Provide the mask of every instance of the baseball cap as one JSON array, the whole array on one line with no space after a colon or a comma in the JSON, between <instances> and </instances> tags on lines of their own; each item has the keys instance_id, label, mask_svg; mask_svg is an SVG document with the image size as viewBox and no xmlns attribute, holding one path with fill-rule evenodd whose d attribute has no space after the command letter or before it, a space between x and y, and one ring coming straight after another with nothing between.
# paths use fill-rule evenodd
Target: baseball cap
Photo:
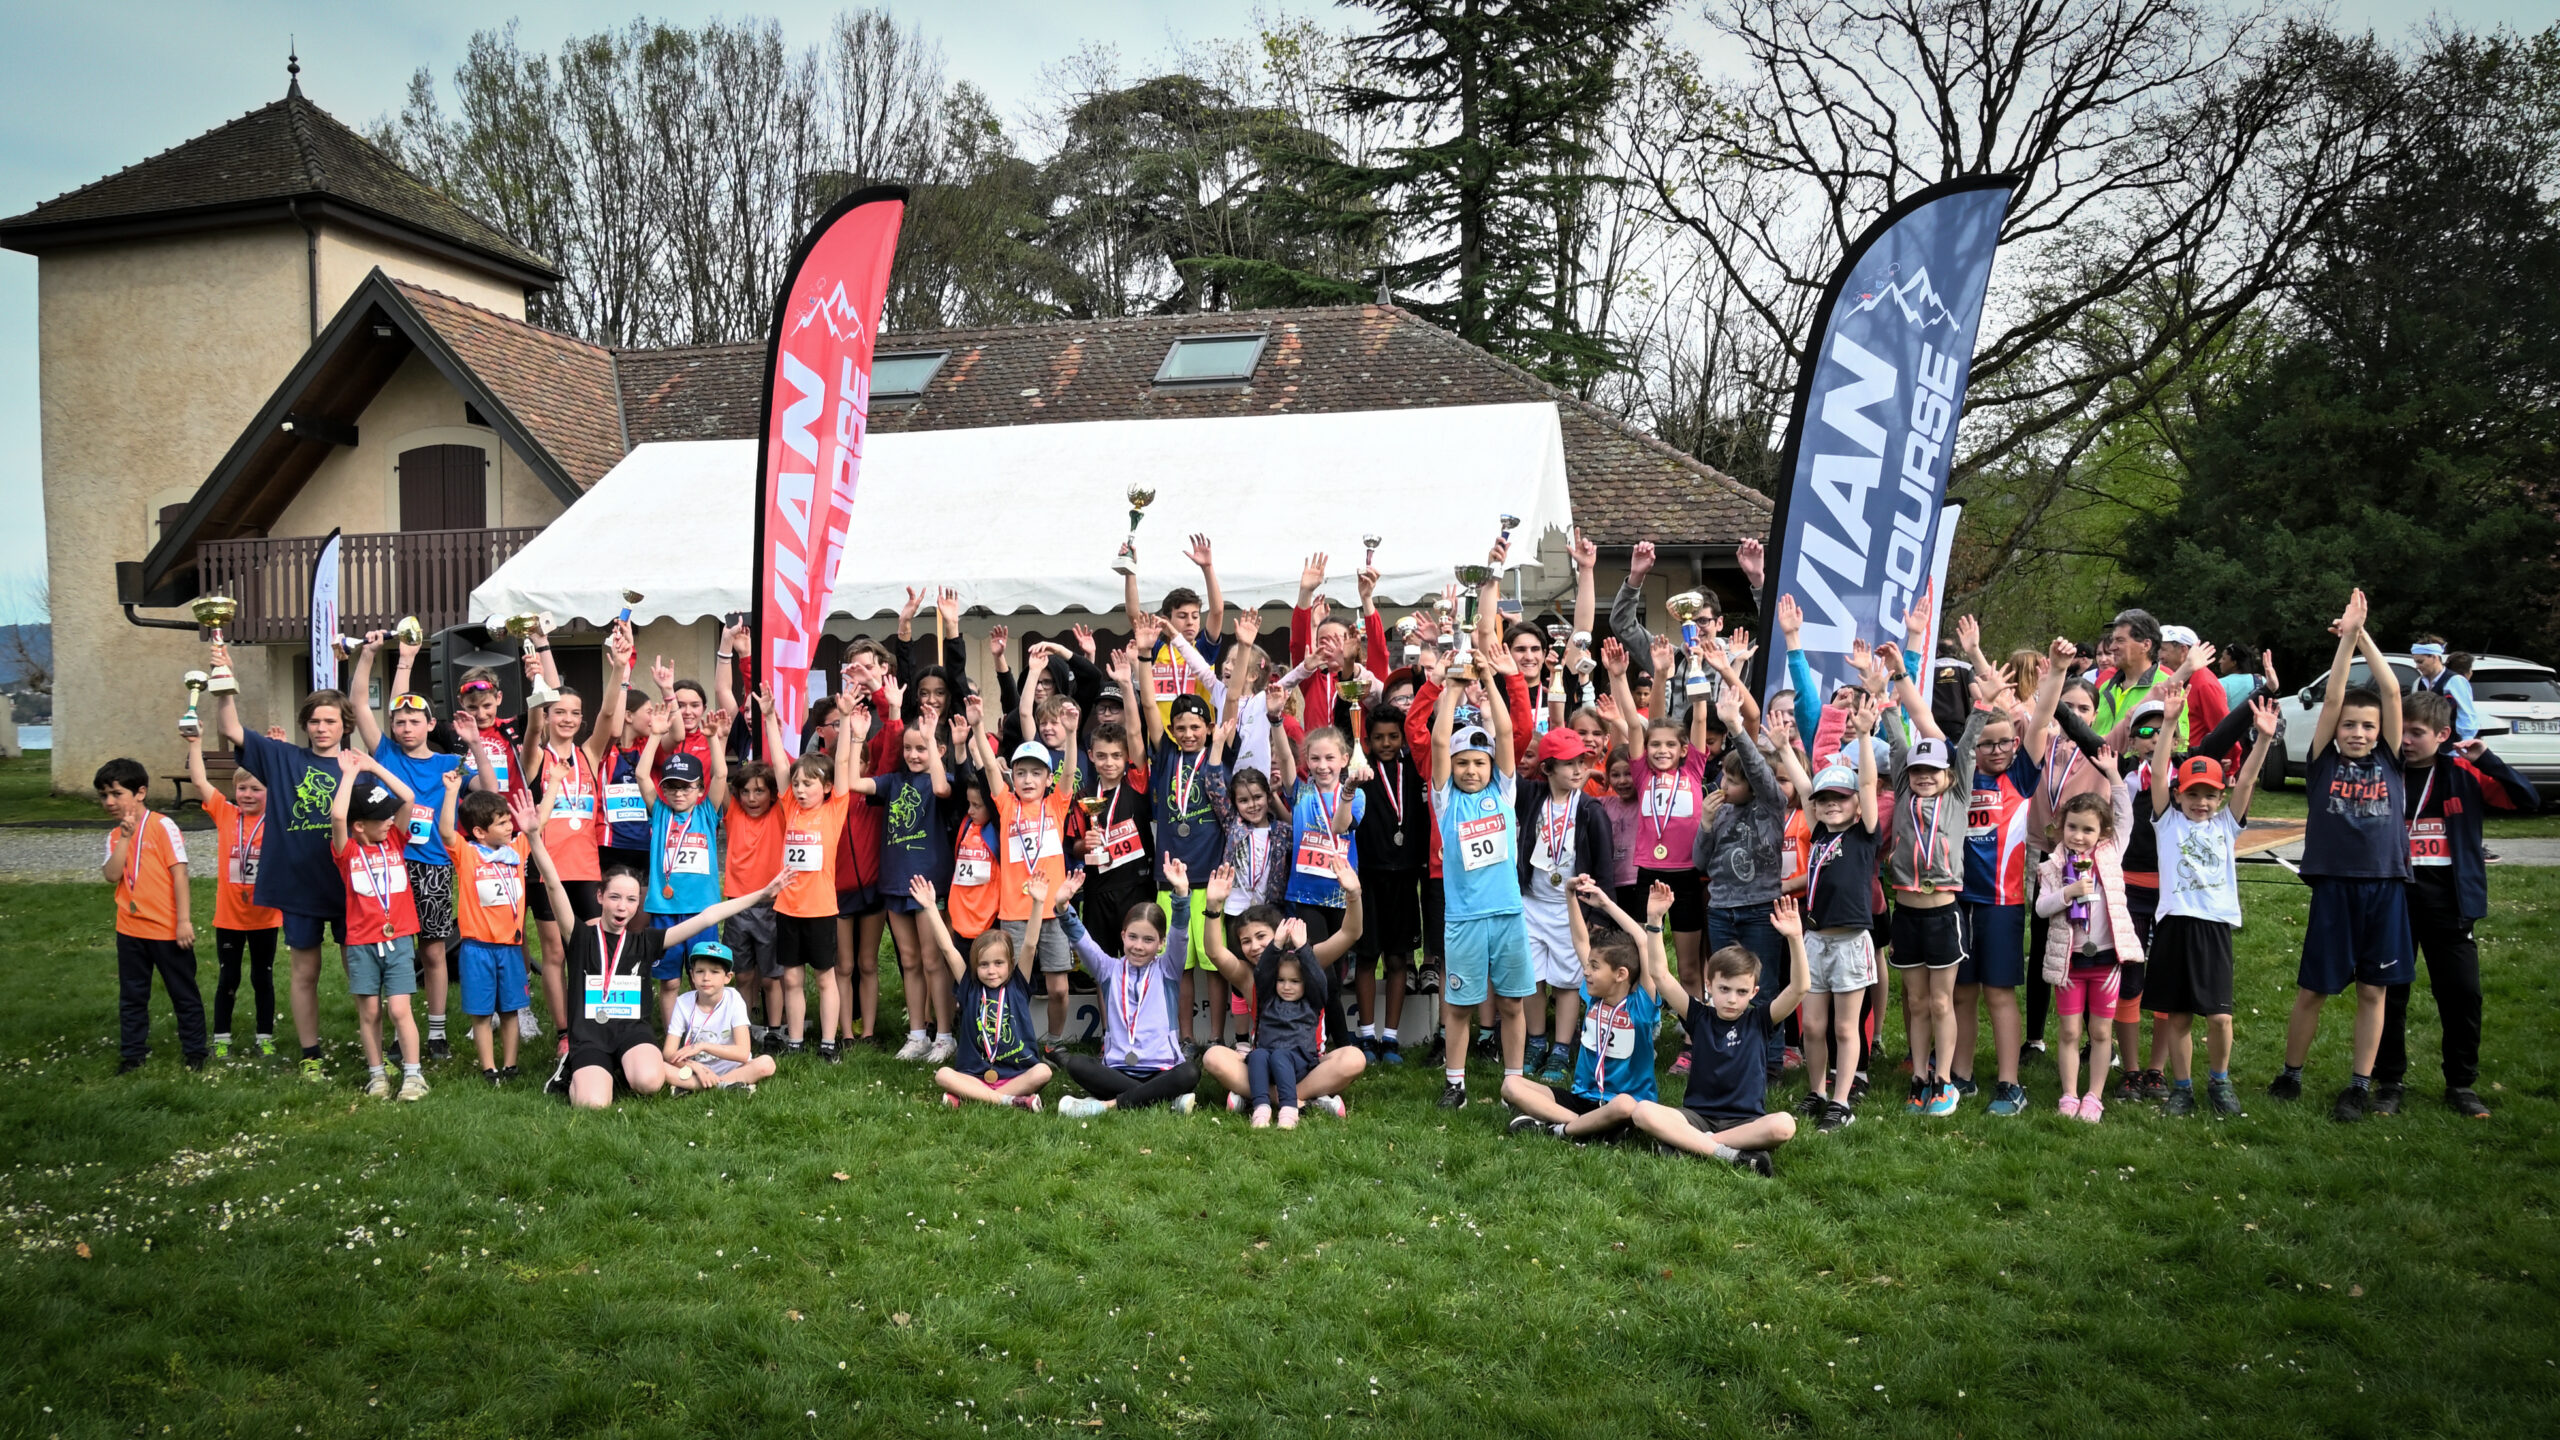
<instances>
[{"instance_id":1,"label":"baseball cap","mask_svg":"<svg viewBox=\"0 0 2560 1440\"><path fill-rule=\"evenodd\" d=\"M1472 752L1480 752L1490 756L1493 752L1492 737L1481 727L1469 726L1454 732L1450 744L1451 757Z\"/></svg>"},{"instance_id":2,"label":"baseball cap","mask_svg":"<svg viewBox=\"0 0 2560 1440\"><path fill-rule=\"evenodd\" d=\"M378 781L362 780L356 782L360 787L350 805L350 818L355 820L374 821L393 819L402 813L404 806L396 794Z\"/></svg>"},{"instance_id":3,"label":"baseball cap","mask_svg":"<svg viewBox=\"0 0 2560 1440\"><path fill-rule=\"evenodd\" d=\"M1047 747L1035 740L1024 740L1010 755L1010 764L1018 764L1028 761L1035 763L1046 769L1054 768L1051 755Z\"/></svg>"},{"instance_id":4,"label":"baseball cap","mask_svg":"<svg viewBox=\"0 0 2560 1440\"><path fill-rule=\"evenodd\" d=\"M2193 756L2179 767L2176 784L2179 791L2200 786L2218 789L2224 788L2226 783L2223 766L2210 756Z\"/></svg>"},{"instance_id":5,"label":"baseball cap","mask_svg":"<svg viewBox=\"0 0 2560 1440\"><path fill-rule=\"evenodd\" d=\"M709 960L726 970L735 970L734 958L729 946L715 940L697 941L691 948L686 962L688 969L693 962Z\"/></svg>"},{"instance_id":6,"label":"baseball cap","mask_svg":"<svg viewBox=\"0 0 2560 1440\"><path fill-rule=\"evenodd\" d=\"M2199 642L2199 636L2193 628L2180 625L2163 625L2160 630L2160 643L2193 646Z\"/></svg>"},{"instance_id":7,"label":"baseball cap","mask_svg":"<svg viewBox=\"0 0 2560 1440\"><path fill-rule=\"evenodd\" d=\"M1817 795L1828 793L1856 793L1859 788L1858 773L1848 766L1834 763L1826 766L1812 777L1812 794Z\"/></svg>"},{"instance_id":8,"label":"baseball cap","mask_svg":"<svg viewBox=\"0 0 2560 1440\"><path fill-rule=\"evenodd\" d=\"M1930 768L1943 770L1950 768L1948 746L1942 738L1924 737L1914 742L1906 759L1906 768Z\"/></svg>"},{"instance_id":9,"label":"baseball cap","mask_svg":"<svg viewBox=\"0 0 2560 1440\"><path fill-rule=\"evenodd\" d=\"M1535 757L1542 762L1564 762L1582 759L1588 755L1589 748L1581 735L1570 729L1550 729L1539 741Z\"/></svg>"},{"instance_id":10,"label":"baseball cap","mask_svg":"<svg viewBox=\"0 0 2560 1440\"><path fill-rule=\"evenodd\" d=\"M660 779L661 783L684 783L699 786L703 780L703 765L699 758L689 753L680 752L667 757Z\"/></svg>"},{"instance_id":11,"label":"baseball cap","mask_svg":"<svg viewBox=\"0 0 2560 1440\"><path fill-rule=\"evenodd\" d=\"M1175 698L1171 703L1167 720L1178 718L1186 714L1195 715L1205 723L1214 724L1214 718L1208 702L1197 694L1186 693Z\"/></svg>"}]
</instances>

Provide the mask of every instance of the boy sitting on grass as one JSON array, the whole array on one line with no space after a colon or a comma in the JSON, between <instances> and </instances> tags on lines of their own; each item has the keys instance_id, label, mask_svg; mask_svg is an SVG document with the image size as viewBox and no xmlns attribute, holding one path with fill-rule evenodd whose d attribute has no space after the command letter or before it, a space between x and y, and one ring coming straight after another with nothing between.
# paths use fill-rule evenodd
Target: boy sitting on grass
<instances>
[{"instance_id":1,"label":"boy sitting on grass","mask_svg":"<svg viewBox=\"0 0 2560 1440\"><path fill-rule=\"evenodd\" d=\"M1809 982L1809 968L1801 911L1793 896L1782 896L1771 909L1770 924L1786 940L1790 955L1790 979L1774 997L1762 990L1758 957L1738 945L1711 953L1704 967L1710 994L1705 998L1686 997L1675 983L1665 987L1665 1004L1686 1008L1692 1062L1681 1108L1649 1102L1639 1107L1636 1124L1667 1146L1722 1160L1764 1176L1773 1174L1773 1150L1793 1137L1796 1127L1791 1113L1765 1111L1767 1042L1799 1004Z\"/></svg>"},{"instance_id":2,"label":"boy sitting on grass","mask_svg":"<svg viewBox=\"0 0 2560 1440\"><path fill-rule=\"evenodd\" d=\"M758 1082L773 1076L776 1064L770 1056L756 1054L744 1002L730 985L735 964L727 946L716 940L697 940L690 948L687 963L694 988L677 999L669 1014L664 1052L668 1087L679 1092L738 1087L752 1094ZM669 761L694 760L694 756L680 752Z\"/></svg>"},{"instance_id":3,"label":"boy sitting on grass","mask_svg":"<svg viewBox=\"0 0 2560 1440\"><path fill-rule=\"evenodd\" d=\"M1648 919L1641 927L1630 919L1593 875L1573 876L1577 905L1567 906L1568 919L1581 967L1581 1026L1571 1087L1551 1086L1522 1074L1505 1077L1500 1097L1519 1114L1509 1123L1509 1134L1543 1130L1561 1139L1586 1140L1625 1132L1657 1093L1653 1046L1666 996L1682 993L1664 958L1660 926L1673 905L1673 890L1666 882L1654 881L1648 893ZM1584 905L1606 912L1619 929L1593 937L1582 918Z\"/></svg>"}]
</instances>

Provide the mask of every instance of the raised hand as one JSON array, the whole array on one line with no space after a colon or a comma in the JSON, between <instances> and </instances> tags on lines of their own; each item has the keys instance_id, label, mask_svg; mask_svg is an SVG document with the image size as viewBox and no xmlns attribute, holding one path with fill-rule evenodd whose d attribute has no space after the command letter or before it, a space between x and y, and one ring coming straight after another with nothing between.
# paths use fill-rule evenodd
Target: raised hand
<instances>
[{"instance_id":1,"label":"raised hand","mask_svg":"<svg viewBox=\"0 0 2560 1440\"><path fill-rule=\"evenodd\" d=\"M1969 613L1958 618L1956 625L1956 637L1962 650L1968 655L1978 653L1980 648L1980 627L1977 617Z\"/></svg>"},{"instance_id":2,"label":"raised hand","mask_svg":"<svg viewBox=\"0 0 2560 1440\"><path fill-rule=\"evenodd\" d=\"M519 790L509 793L506 799L507 811L519 836L530 835L538 826L539 814L534 798L529 792Z\"/></svg>"},{"instance_id":3,"label":"raised hand","mask_svg":"<svg viewBox=\"0 0 2560 1440\"><path fill-rule=\"evenodd\" d=\"M716 740L725 740L731 730L735 717L735 712L727 710L712 710L705 714L705 731Z\"/></svg>"},{"instance_id":4,"label":"raised hand","mask_svg":"<svg viewBox=\"0 0 2560 1440\"><path fill-rule=\"evenodd\" d=\"M905 598L898 611L901 629L905 629L926 601L926 593L915 586L905 587Z\"/></svg>"},{"instance_id":5,"label":"raised hand","mask_svg":"<svg viewBox=\"0 0 2560 1440\"><path fill-rule=\"evenodd\" d=\"M1912 598L1906 611L1905 631L1909 649L1916 653L1925 646L1929 628L1934 580L1926 581Z\"/></svg>"},{"instance_id":6,"label":"raised hand","mask_svg":"<svg viewBox=\"0 0 2560 1440\"><path fill-rule=\"evenodd\" d=\"M1346 895L1355 896L1361 894L1361 883L1357 874L1344 859L1337 858L1332 869L1333 878Z\"/></svg>"},{"instance_id":7,"label":"raised hand","mask_svg":"<svg viewBox=\"0 0 2560 1440\"><path fill-rule=\"evenodd\" d=\"M1656 547L1649 539L1638 542L1632 549L1625 583L1631 587L1640 585L1656 562Z\"/></svg>"},{"instance_id":8,"label":"raised hand","mask_svg":"<svg viewBox=\"0 0 2560 1440\"><path fill-rule=\"evenodd\" d=\"M1364 612L1373 605L1375 592L1381 578L1381 572L1373 566L1364 566L1355 572L1358 596L1361 608Z\"/></svg>"},{"instance_id":9,"label":"raised hand","mask_svg":"<svg viewBox=\"0 0 2560 1440\"><path fill-rule=\"evenodd\" d=\"M1275 934L1273 943L1285 950L1295 950L1305 946L1307 932L1305 923L1302 919L1291 917L1284 921Z\"/></svg>"},{"instance_id":10,"label":"raised hand","mask_svg":"<svg viewBox=\"0 0 2560 1440\"><path fill-rule=\"evenodd\" d=\"M1071 633L1077 647L1088 662L1093 661L1097 654L1097 641L1090 626L1078 623L1071 628Z\"/></svg>"},{"instance_id":11,"label":"raised hand","mask_svg":"<svg viewBox=\"0 0 2560 1440\"><path fill-rule=\"evenodd\" d=\"M2200 641L2191 647L2187 662L2182 668L2184 675L2208 674L2219 651L2211 641Z\"/></svg>"},{"instance_id":12,"label":"raised hand","mask_svg":"<svg viewBox=\"0 0 2560 1440\"><path fill-rule=\"evenodd\" d=\"M1166 857L1160 861L1160 868L1166 880L1169 891L1177 897L1187 896L1190 887L1187 868L1182 860Z\"/></svg>"},{"instance_id":13,"label":"raised hand","mask_svg":"<svg viewBox=\"0 0 2560 1440\"><path fill-rule=\"evenodd\" d=\"M1301 580L1302 589L1311 592L1322 584L1327 575L1328 555L1319 551L1309 555L1302 569Z\"/></svg>"},{"instance_id":14,"label":"raised hand","mask_svg":"<svg viewBox=\"0 0 2560 1440\"><path fill-rule=\"evenodd\" d=\"M1782 894L1773 904L1769 922L1772 929L1783 936L1793 938L1803 936L1804 924L1796 896Z\"/></svg>"},{"instance_id":15,"label":"raised hand","mask_svg":"<svg viewBox=\"0 0 2560 1440\"><path fill-rule=\"evenodd\" d=\"M1790 594L1780 596L1776 606L1777 621L1790 650L1800 648L1799 639L1803 618L1802 609L1795 597Z\"/></svg>"},{"instance_id":16,"label":"raised hand","mask_svg":"<svg viewBox=\"0 0 2560 1440\"><path fill-rule=\"evenodd\" d=\"M983 727L984 696L979 693L971 693L967 698L965 704L965 723L968 731L976 731Z\"/></svg>"},{"instance_id":17,"label":"raised hand","mask_svg":"<svg viewBox=\"0 0 2560 1440\"><path fill-rule=\"evenodd\" d=\"M1576 526L1571 533L1571 553L1577 570L1586 573L1593 571L1596 567L1599 546Z\"/></svg>"},{"instance_id":18,"label":"raised hand","mask_svg":"<svg viewBox=\"0 0 2560 1440\"><path fill-rule=\"evenodd\" d=\"M1001 665L1009 658L1009 627L1003 624L996 624L991 627L988 639L989 654Z\"/></svg>"},{"instance_id":19,"label":"raised hand","mask_svg":"<svg viewBox=\"0 0 2560 1440\"><path fill-rule=\"evenodd\" d=\"M2251 710L2253 728L2262 739L2271 739L2277 734L2281 718L2280 708L2272 695L2263 691L2250 697L2248 703Z\"/></svg>"},{"instance_id":20,"label":"raised hand","mask_svg":"<svg viewBox=\"0 0 2560 1440\"><path fill-rule=\"evenodd\" d=\"M1612 677L1624 676L1628 673L1631 657L1623 644L1613 636L1605 639L1600 650L1603 666Z\"/></svg>"},{"instance_id":21,"label":"raised hand","mask_svg":"<svg viewBox=\"0 0 2560 1440\"><path fill-rule=\"evenodd\" d=\"M461 789L463 778L462 770L458 766L445 770L439 777L444 788L449 795L457 795Z\"/></svg>"},{"instance_id":22,"label":"raised hand","mask_svg":"<svg viewBox=\"0 0 2560 1440\"><path fill-rule=\"evenodd\" d=\"M1671 889L1665 882L1655 881L1646 896L1647 923L1659 924L1672 908L1674 902Z\"/></svg>"},{"instance_id":23,"label":"raised hand","mask_svg":"<svg viewBox=\"0 0 2560 1440\"><path fill-rule=\"evenodd\" d=\"M956 635L960 616L961 606L958 592L954 588L946 586L939 589L935 602L936 610L943 620L945 632Z\"/></svg>"},{"instance_id":24,"label":"raised hand","mask_svg":"<svg viewBox=\"0 0 2560 1440\"><path fill-rule=\"evenodd\" d=\"M1328 597L1319 594L1312 597L1307 608L1310 613L1310 629L1320 629L1330 617L1332 602Z\"/></svg>"},{"instance_id":25,"label":"raised hand","mask_svg":"<svg viewBox=\"0 0 2560 1440\"><path fill-rule=\"evenodd\" d=\"M1888 684L1894 679L1908 674L1905 650L1889 640L1879 645L1874 653L1876 662L1883 670Z\"/></svg>"},{"instance_id":26,"label":"raised hand","mask_svg":"<svg viewBox=\"0 0 2560 1440\"><path fill-rule=\"evenodd\" d=\"M722 636L723 646L734 656L746 656L752 653L753 636L751 628L743 623L723 627Z\"/></svg>"},{"instance_id":27,"label":"raised hand","mask_svg":"<svg viewBox=\"0 0 2560 1440\"><path fill-rule=\"evenodd\" d=\"M1757 593L1765 584L1765 548L1762 541L1756 538L1744 540L1737 548L1736 561L1752 590Z\"/></svg>"},{"instance_id":28,"label":"raised hand","mask_svg":"<svg viewBox=\"0 0 2560 1440\"><path fill-rule=\"evenodd\" d=\"M2068 637L2058 635L2051 642L2048 648L2048 657L2056 668L2064 670L2077 659L2077 644Z\"/></svg>"},{"instance_id":29,"label":"raised hand","mask_svg":"<svg viewBox=\"0 0 2560 1440\"><path fill-rule=\"evenodd\" d=\"M1667 678L1670 673L1675 646L1667 634L1657 632L1652 635L1651 652L1652 673L1658 678Z\"/></svg>"},{"instance_id":30,"label":"raised hand","mask_svg":"<svg viewBox=\"0 0 2560 1440\"><path fill-rule=\"evenodd\" d=\"M1225 902L1232 889L1234 874L1232 866L1220 865L1211 872L1204 894L1206 909L1210 915L1222 914Z\"/></svg>"},{"instance_id":31,"label":"raised hand","mask_svg":"<svg viewBox=\"0 0 2560 1440\"><path fill-rule=\"evenodd\" d=\"M1258 611L1250 607L1239 610L1234 622L1237 643L1250 647L1258 640L1262 622Z\"/></svg>"},{"instance_id":32,"label":"raised hand","mask_svg":"<svg viewBox=\"0 0 2560 1440\"><path fill-rule=\"evenodd\" d=\"M651 666L651 678L661 696L671 695L674 688L676 678L673 666L662 656L653 656Z\"/></svg>"}]
</instances>

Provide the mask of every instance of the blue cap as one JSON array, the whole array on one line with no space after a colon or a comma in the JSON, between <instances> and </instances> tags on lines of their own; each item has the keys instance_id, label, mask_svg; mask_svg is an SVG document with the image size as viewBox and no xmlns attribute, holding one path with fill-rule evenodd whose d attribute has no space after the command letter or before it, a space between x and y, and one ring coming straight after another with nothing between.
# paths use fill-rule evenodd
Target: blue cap
<instances>
[{"instance_id":1,"label":"blue cap","mask_svg":"<svg viewBox=\"0 0 2560 1440\"><path fill-rule=\"evenodd\" d=\"M734 970L734 957L729 947L717 940L702 940L691 946L686 962L688 966L695 960L710 960L720 964L722 968Z\"/></svg>"},{"instance_id":2,"label":"blue cap","mask_svg":"<svg viewBox=\"0 0 2560 1440\"><path fill-rule=\"evenodd\" d=\"M1835 761L1825 767L1812 777L1812 794L1817 795L1832 792L1858 793L1860 787L1857 771Z\"/></svg>"}]
</instances>

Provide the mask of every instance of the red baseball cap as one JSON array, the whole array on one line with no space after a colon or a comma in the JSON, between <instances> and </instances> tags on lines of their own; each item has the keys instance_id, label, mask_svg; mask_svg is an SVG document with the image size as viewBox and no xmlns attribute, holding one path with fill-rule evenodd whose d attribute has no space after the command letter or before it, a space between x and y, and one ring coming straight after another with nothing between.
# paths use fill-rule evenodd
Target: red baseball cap
<instances>
[{"instance_id":1,"label":"red baseball cap","mask_svg":"<svg viewBox=\"0 0 2560 1440\"><path fill-rule=\"evenodd\" d=\"M2225 773L2221 764L2210 756L2192 756L2180 766L2177 777L2177 788L2181 791L2198 786L2207 786L2218 790L2226 787Z\"/></svg>"},{"instance_id":2,"label":"red baseball cap","mask_svg":"<svg viewBox=\"0 0 2560 1440\"><path fill-rule=\"evenodd\" d=\"M1583 737L1572 729L1550 729L1539 741L1535 757L1542 762L1558 762L1585 759L1589 752Z\"/></svg>"}]
</instances>

